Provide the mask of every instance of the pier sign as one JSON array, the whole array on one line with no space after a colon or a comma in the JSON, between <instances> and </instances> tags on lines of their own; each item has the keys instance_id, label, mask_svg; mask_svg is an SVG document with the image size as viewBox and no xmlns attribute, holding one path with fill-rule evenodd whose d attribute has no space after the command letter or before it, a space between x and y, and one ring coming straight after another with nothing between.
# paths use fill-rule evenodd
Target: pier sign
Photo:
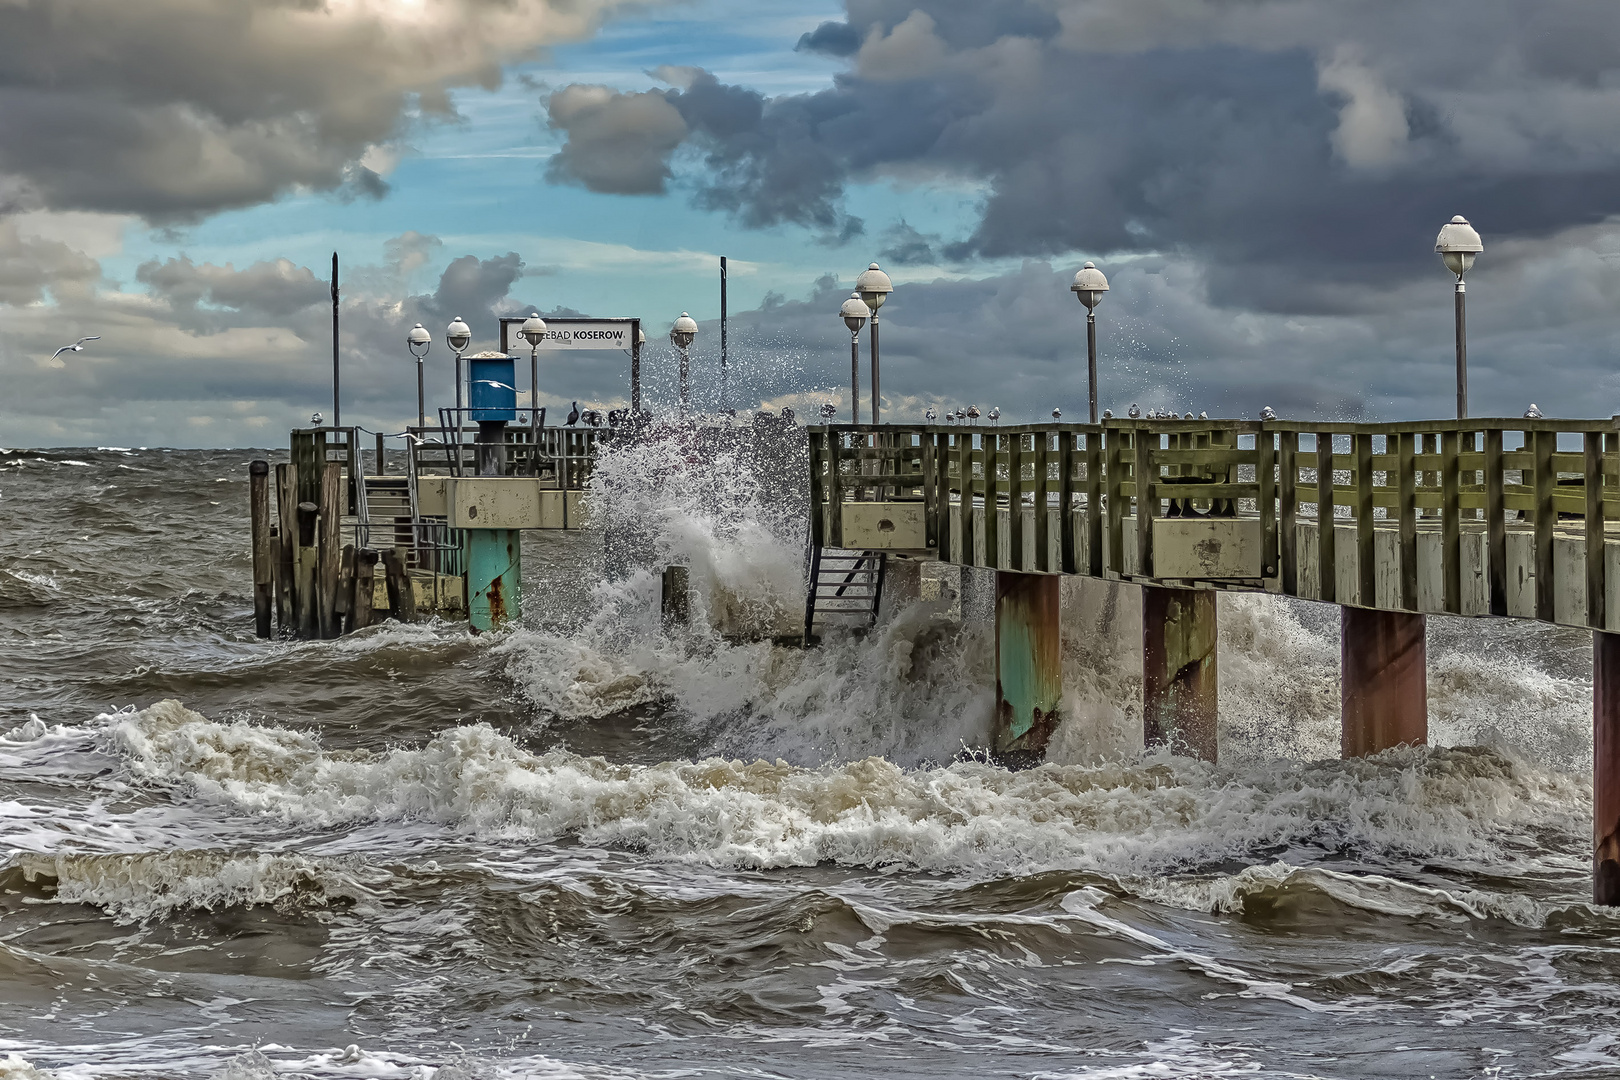
<instances>
[{"instance_id":1,"label":"pier sign","mask_svg":"<svg viewBox=\"0 0 1620 1080\"><path fill-rule=\"evenodd\" d=\"M630 350L633 337L633 319L556 319L546 318L546 338L538 345L541 350L576 349L617 350ZM501 319L501 350L507 352L523 351L530 344L519 336L524 317Z\"/></svg>"}]
</instances>

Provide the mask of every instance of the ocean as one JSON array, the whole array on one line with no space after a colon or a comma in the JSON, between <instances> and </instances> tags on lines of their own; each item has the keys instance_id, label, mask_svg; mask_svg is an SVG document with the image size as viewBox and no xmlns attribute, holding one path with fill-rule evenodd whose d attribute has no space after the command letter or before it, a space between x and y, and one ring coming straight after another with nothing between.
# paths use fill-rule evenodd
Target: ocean
<instances>
[{"instance_id":1,"label":"ocean","mask_svg":"<svg viewBox=\"0 0 1620 1080\"><path fill-rule=\"evenodd\" d=\"M661 446L610 451L590 497L603 529L634 532L636 558L605 554L602 532L527 537L523 619L508 631L476 638L456 623L385 624L332 642L257 641L252 632L246 466L263 452L107 448L0 452L0 1080L95 1077L654 1078L1620 1077L1620 913L1590 905L1590 635L1531 623L1429 619L1430 747L1338 761L1337 611L1323 605L1228 593L1220 603L1221 763L1204 763L1141 747L1139 599L1131 586L1064 583L1065 714L1045 766L1009 772L989 760L993 641L981 580L930 572L923 597L866 635L836 633L810 651L761 641L803 619L803 499L746 447L713 460ZM662 626L657 566L687 561L695 588L691 626Z\"/></svg>"}]
</instances>

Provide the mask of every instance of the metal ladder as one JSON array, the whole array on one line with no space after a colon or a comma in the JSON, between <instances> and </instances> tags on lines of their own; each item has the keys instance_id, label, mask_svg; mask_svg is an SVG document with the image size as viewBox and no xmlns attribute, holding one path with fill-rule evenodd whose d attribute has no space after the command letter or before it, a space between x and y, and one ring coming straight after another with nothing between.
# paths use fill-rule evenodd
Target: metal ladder
<instances>
[{"instance_id":1,"label":"metal ladder","mask_svg":"<svg viewBox=\"0 0 1620 1080\"><path fill-rule=\"evenodd\" d=\"M808 646L819 639L818 626L835 623L867 629L875 624L880 606L886 558L884 553L811 546L808 552L809 567L805 622L804 644Z\"/></svg>"}]
</instances>

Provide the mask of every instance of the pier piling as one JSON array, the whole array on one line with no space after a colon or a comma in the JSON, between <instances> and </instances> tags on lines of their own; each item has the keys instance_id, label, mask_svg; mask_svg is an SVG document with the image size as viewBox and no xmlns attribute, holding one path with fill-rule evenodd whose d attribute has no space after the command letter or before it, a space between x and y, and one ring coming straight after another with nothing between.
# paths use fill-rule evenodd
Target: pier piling
<instances>
[{"instance_id":1,"label":"pier piling","mask_svg":"<svg viewBox=\"0 0 1620 1080\"><path fill-rule=\"evenodd\" d=\"M996 571L995 636L997 675L995 751L1011 765L1039 763L1059 719L1062 684L1060 603L1061 583L1059 576Z\"/></svg>"},{"instance_id":2,"label":"pier piling","mask_svg":"<svg viewBox=\"0 0 1620 1080\"><path fill-rule=\"evenodd\" d=\"M1215 591L1178 588L1143 587L1143 703L1144 743L1148 748L1167 744L1173 751L1211 761L1217 760L1217 603Z\"/></svg>"},{"instance_id":3,"label":"pier piling","mask_svg":"<svg viewBox=\"0 0 1620 1080\"><path fill-rule=\"evenodd\" d=\"M1410 612L1343 607L1341 621L1341 751L1344 758L1367 756L1400 745L1422 745L1427 743L1425 615Z\"/></svg>"},{"instance_id":4,"label":"pier piling","mask_svg":"<svg viewBox=\"0 0 1620 1080\"><path fill-rule=\"evenodd\" d=\"M1620 633L1594 632L1593 675L1594 722L1593 794L1594 831L1593 896L1595 904L1614 906L1620 905Z\"/></svg>"},{"instance_id":5,"label":"pier piling","mask_svg":"<svg viewBox=\"0 0 1620 1080\"><path fill-rule=\"evenodd\" d=\"M260 638L270 638L272 631L272 616L274 568L271 536L269 486L269 464L263 460L255 460L250 463L250 503L253 591L256 635Z\"/></svg>"}]
</instances>

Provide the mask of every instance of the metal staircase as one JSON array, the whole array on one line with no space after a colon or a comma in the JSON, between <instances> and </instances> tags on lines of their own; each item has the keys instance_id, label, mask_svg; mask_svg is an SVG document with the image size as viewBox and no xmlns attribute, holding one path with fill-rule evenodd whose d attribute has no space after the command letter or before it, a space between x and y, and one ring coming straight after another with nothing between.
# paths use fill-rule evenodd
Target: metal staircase
<instances>
[{"instance_id":1,"label":"metal staircase","mask_svg":"<svg viewBox=\"0 0 1620 1080\"><path fill-rule=\"evenodd\" d=\"M363 503L369 546L376 548L396 547L414 553L412 533L413 512L411 487L408 476L383 476L371 475L365 477Z\"/></svg>"},{"instance_id":2,"label":"metal staircase","mask_svg":"<svg viewBox=\"0 0 1620 1080\"><path fill-rule=\"evenodd\" d=\"M809 550L809 584L806 607L804 642L807 646L819 639L821 629L831 624L869 628L876 622L882 593L886 557L883 553L811 546Z\"/></svg>"}]
</instances>

